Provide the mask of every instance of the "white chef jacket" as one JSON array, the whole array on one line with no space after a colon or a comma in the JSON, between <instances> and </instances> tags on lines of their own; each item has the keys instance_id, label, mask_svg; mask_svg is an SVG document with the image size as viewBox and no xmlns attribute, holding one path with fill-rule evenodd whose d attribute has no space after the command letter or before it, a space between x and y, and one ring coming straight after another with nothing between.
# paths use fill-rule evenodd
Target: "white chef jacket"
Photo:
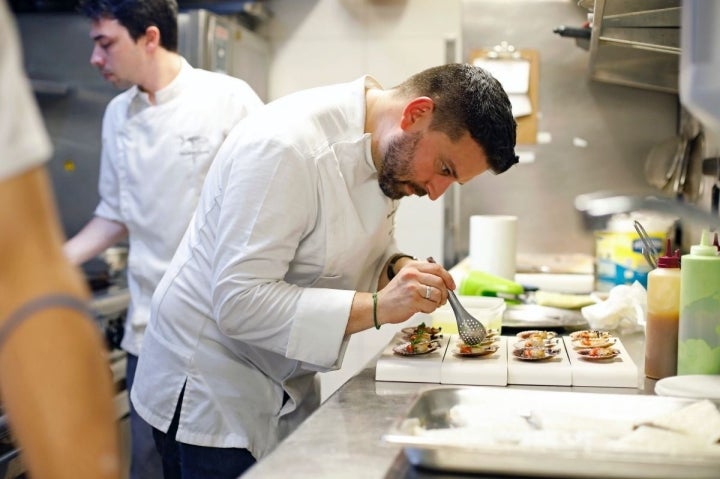
<instances>
[{"instance_id":1,"label":"white chef jacket","mask_svg":"<svg viewBox=\"0 0 720 479\"><path fill-rule=\"evenodd\" d=\"M198 209L169 269L153 297L152 315L132 392L132 401L140 415L154 427L167 432L183 385L185 390L176 440L202 446L247 448L259 459L318 405L315 372L339 368L346 343L344 335L355 291L374 291L383 265L397 250L393 237L394 210L397 204L381 192L371 154L370 134L364 133L366 84L375 81L366 76L354 82L308 90L279 99L242 121L223 145L207 177Z\"/></svg>"},{"instance_id":2,"label":"white chef jacket","mask_svg":"<svg viewBox=\"0 0 720 479\"><path fill-rule=\"evenodd\" d=\"M26 171L47 161L51 154L51 145L28 82L23 72L21 52L15 27L5 2L0 2L0 181Z\"/></svg>"},{"instance_id":3,"label":"white chef jacket","mask_svg":"<svg viewBox=\"0 0 720 479\"><path fill-rule=\"evenodd\" d=\"M139 355L145 328L150 316L150 301L154 290L168 266L195 209L206 173L220 145L234 125L251 111L261 106L263 102L244 81L230 76L193 68L183 58L179 75L167 86L156 93L156 105L150 105L147 94L134 86L112 99L104 114L102 132L102 151L99 184L100 201L94 215L123 223L127 227L129 248L127 277L130 300L122 343L123 350Z\"/></svg>"}]
</instances>

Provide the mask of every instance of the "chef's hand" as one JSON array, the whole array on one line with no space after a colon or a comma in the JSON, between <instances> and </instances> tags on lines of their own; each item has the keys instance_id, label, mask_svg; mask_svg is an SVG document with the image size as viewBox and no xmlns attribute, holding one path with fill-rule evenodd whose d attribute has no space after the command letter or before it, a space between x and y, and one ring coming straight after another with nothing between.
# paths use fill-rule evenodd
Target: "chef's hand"
<instances>
[{"instance_id":1,"label":"chef's hand","mask_svg":"<svg viewBox=\"0 0 720 479\"><path fill-rule=\"evenodd\" d=\"M391 281L377 293L377 314L379 323L402 323L418 312L431 313L447 301L448 289L455 289L455 283L449 272L439 264L422 261L412 261L405 264Z\"/></svg>"}]
</instances>

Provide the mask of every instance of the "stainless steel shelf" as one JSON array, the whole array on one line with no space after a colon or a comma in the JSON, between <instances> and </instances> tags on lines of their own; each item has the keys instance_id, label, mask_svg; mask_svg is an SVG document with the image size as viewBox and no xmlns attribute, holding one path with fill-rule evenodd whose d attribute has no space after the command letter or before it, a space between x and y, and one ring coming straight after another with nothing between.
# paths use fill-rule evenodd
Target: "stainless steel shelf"
<instances>
[{"instance_id":1,"label":"stainless steel shelf","mask_svg":"<svg viewBox=\"0 0 720 479\"><path fill-rule=\"evenodd\" d=\"M680 0L648 0L641 2L634 0L595 0L590 50L590 76L593 80L658 91L677 94L679 90L678 83L680 52Z\"/></svg>"}]
</instances>

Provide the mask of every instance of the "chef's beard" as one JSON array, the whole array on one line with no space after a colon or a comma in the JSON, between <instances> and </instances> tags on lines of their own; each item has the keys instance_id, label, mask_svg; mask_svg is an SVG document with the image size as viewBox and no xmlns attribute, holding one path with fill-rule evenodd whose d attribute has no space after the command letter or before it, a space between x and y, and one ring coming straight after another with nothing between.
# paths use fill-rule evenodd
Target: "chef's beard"
<instances>
[{"instance_id":1,"label":"chef's beard","mask_svg":"<svg viewBox=\"0 0 720 479\"><path fill-rule=\"evenodd\" d=\"M407 178L411 176L412 172L412 161L422 135L421 131L411 134L403 133L398 137L393 138L388 145L379 173L379 185L383 193L391 199L396 200L408 195L405 188L409 187L416 196L424 196L428 193L421 186L411 181L403 181L398 178Z\"/></svg>"}]
</instances>

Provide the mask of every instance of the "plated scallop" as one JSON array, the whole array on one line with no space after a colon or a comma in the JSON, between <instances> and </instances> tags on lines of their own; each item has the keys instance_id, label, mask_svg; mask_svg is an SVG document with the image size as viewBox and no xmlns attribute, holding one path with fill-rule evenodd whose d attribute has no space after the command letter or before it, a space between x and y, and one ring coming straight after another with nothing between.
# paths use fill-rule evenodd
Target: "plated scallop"
<instances>
[{"instance_id":1,"label":"plated scallop","mask_svg":"<svg viewBox=\"0 0 720 479\"><path fill-rule=\"evenodd\" d=\"M499 350L499 345L495 344L481 345L477 345L473 346L467 345L462 342L459 342L454 349L453 352L456 355L466 357L473 357L486 356L494 353Z\"/></svg>"},{"instance_id":2,"label":"plated scallop","mask_svg":"<svg viewBox=\"0 0 720 479\"><path fill-rule=\"evenodd\" d=\"M499 335L500 337L500 331L497 329L486 329L487 333L486 338L497 338Z\"/></svg>"},{"instance_id":3,"label":"plated scallop","mask_svg":"<svg viewBox=\"0 0 720 479\"><path fill-rule=\"evenodd\" d=\"M571 340L591 339L610 338L613 336L609 331L599 330L581 330L570 333Z\"/></svg>"},{"instance_id":4,"label":"plated scallop","mask_svg":"<svg viewBox=\"0 0 720 479\"><path fill-rule=\"evenodd\" d=\"M515 349L530 348L535 348L550 347L557 346L559 338L544 339L533 337L529 337L531 338L520 341L514 343L513 346Z\"/></svg>"},{"instance_id":5,"label":"plated scallop","mask_svg":"<svg viewBox=\"0 0 720 479\"><path fill-rule=\"evenodd\" d=\"M616 341L615 337L610 336L606 337L591 338L589 337L572 340L572 346L577 349L601 348L605 348L613 345Z\"/></svg>"},{"instance_id":6,"label":"plated scallop","mask_svg":"<svg viewBox=\"0 0 720 479\"><path fill-rule=\"evenodd\" d=\"M557 356L561 352L561 348L547 347L541 347L537 348L519 348L513 349L513 356L520 360L529 361L534 361L551 359Z\"/></svg>"},{"instance_id":7,"label":"plated scallop","mask_svg":"<svg viewBox=\"0 0 720 479\"><path fill-rule=\"evenodd\" d=\"M578 355L582 358L588 360L607 360L612 359L620 355L620 350L613 348L606 347L604 348L596 348L586 349L578 351Z\"/></svg>"},{"instance_id":8,"label":"plated scallop","mask_svg":"<svg viewBox=\"0 0 720 479\"><path fill-rule=\"evenodd\" d=\"M401 329L404 338L409 341L428 340L428 341L433 340L440 336L442 328L438 327L428 326L423 322L417 326L411 327L406 327Z\"/></svg>"},{"instance_id":9,"label":"plated scallop","mask_svg":"<svg viewBox=\"0 0 720 479\"><path fill-rule=\"evenodd\" d=\"M492 345L500 340L500 336L489 336L491 337L486 336L486 338L478 345L483 346ZM462 343L461 339L460 342Z\"/></svg>"},{"instance_id":10,"label":"plated scallop","mask_svg":"<svg viewBox=\"0 0 720 479\"><path fill-rule=\"evenodd\" d=\"M430 341L415 341L417 342L409 341L403 342L393 347L393 353L403 356L411 356L427 354L437 350L440 346L440 342L436 340L432 340Z\"/></svg>"},{"instance_id":11,"label":"plated scallop","mask_svg":"<svg viewBox=\"0 0 720 479\"><path fill-rule=\"evenodd\" d=\"M517 333L516 337L521 340L527 340L531 339L538 340L552 339L557 337L557 333L552 331L540 330L528 330Z\"/></svg>"}]
</instances>

